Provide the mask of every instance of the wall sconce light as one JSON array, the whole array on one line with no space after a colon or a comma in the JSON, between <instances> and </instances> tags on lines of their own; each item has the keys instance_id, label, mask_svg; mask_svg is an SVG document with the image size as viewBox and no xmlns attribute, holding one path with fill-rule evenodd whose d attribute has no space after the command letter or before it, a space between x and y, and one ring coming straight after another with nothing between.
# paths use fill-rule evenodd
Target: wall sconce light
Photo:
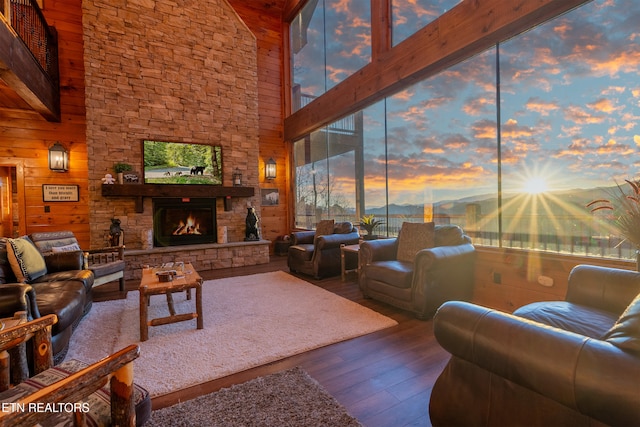
<instances>
[{"instance_id":1,"label":"wall sconce light","mask_svg":"<svg viewBox=\"0 0 640 427\"><path fill-rule=\"evenodd\" d=\"M53 171L60 172L64 172L68 171L69 161L69 155L66 149L57 141L54 145L49 148L49 169Z\"/></svg>"},{"instance_id":2,"label":"wall sconce light","mask_svg":"<svg viewBox=\"0 0 640 427\"><path fill-rule=\"evenodd\" d=\"M236 186L242 186L242 174L238 168L236 168L233 173L233 185Z\"/></svg>"},{"instance_id":3,"label":"wall sconce light","mask_svg":"<svg viewBox=\"0 0 640 427\"><path fill-rule=\"evenodd\" d=\"M276 178L277 165L274 159L270 158L266 163L265 161L265 178L268 180L272 180Z\"/></svg>"}]
</instances>

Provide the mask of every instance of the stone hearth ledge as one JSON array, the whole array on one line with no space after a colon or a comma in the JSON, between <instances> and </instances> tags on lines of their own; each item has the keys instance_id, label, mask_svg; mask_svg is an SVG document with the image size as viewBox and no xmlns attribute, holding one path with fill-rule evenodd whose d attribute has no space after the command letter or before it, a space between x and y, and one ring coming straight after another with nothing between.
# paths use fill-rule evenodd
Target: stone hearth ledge
<instances>
[{"instance_id":1,"label":"stone hearth ledge","mask_svg":"<svg viewBox=\"0 0 640 427\"><path fill-rule=\"evenodd\" d=\"M269 263L269 256L270 240L231 242L223 244L206 244L157 247L150 249L125 249L125 256L126 267L125 274L125 280L140 280L142 273L142 265L160 265L164 263L182 261L191 263L197 271L203 271L224 268L249 266Z\"/></svg>"}]
</instances>

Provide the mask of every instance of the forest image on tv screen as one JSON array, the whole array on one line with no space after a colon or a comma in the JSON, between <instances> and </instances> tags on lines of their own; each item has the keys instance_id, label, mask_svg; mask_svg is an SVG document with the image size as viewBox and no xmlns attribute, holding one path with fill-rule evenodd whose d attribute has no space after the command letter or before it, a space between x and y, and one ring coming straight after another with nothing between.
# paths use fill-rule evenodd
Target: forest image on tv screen
<instances>
[{"instance_id":1,"label":"forest image on tv screen","mask_svg":"<svg viewBox=\"0 0 640 427\"><path fill-rule=\"evenodd\" d=\"M222 185L222 158L221 147L201 144L165 142L145 140L143 144L144 174L144 182L148 184L189 184Z\"/></svg>"}]
</instances>

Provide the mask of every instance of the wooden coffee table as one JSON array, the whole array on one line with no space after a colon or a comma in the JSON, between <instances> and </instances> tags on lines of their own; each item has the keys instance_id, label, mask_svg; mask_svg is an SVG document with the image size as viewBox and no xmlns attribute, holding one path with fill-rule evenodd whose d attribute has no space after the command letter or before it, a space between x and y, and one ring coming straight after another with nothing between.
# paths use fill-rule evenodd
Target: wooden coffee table
<instances>
[{"instance_id":1,"label":"wooden coffee table","mask_svg":"<svg viewBox=\"0 0 640 427\"><path fill-rule=\"evenodd\" d=\"M140 340L145 342L148 338L148 327L169 324L193 319L197 318L197 329L203 329L202 302L202 286L203 280L190 263L185 263L183 271L174 276L173 280L168 282L160 282L155 272L151 269L143 269L143 272L139 289L140 297ZM166 294L170 316L148 320L148 308L150 295ZM191 289L195 288L195 297L196 313L191 313L177 314L175 311L172 294L177 292L186 291L188 300L191 296Z\"/></svg>"}]
</instances>

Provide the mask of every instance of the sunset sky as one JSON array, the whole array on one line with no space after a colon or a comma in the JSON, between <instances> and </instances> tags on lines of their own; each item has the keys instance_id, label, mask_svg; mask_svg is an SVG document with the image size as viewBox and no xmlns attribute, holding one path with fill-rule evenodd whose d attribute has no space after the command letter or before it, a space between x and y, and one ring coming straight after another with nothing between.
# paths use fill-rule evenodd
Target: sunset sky
<instances>
[{"instance_id":1,"label":"sunset sky","mask_svg":"<svg viewBox=\"0 0 640 427\"><path fill-rule=\"evenodd\" d=\"M637 176L640 142L640 25L640 2L632 0L597 0L500 44L501 140L502 179L504 192L523 192L532 179L552 190L610 186L614 181ZM380 102L364 110L366 206L381 206L386 203L385 158L389 183L389 203L424 203L482 194L495 194L497 190L497 162L496 47L390 97ZM370 61L368 10L363 13L363 6L369 0L341 0L326 9L326 21L336 23L329 31L349 43L327 42L327 56L298 54L298 69L318 67L326 60L328 74L300 80L304 92L318 95ZM431 20L455 5L457 1L430 1L394 0L394 22L406 28L416 27L416 19ZM353 153L329 159L330 175L336 182L334 191L352 195L354 178ZM385 123L387 149L385 154Z\"/></svg>"}]
</instances>

